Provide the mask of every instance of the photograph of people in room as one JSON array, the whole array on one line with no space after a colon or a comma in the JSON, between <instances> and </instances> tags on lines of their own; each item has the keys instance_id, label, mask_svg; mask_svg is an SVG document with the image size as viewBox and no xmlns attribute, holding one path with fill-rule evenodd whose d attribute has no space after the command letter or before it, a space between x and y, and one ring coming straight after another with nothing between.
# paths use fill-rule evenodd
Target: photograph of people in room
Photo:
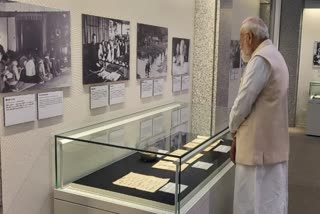
<instances>
[{"instance_id":1,"label":"photograph of people in room","mask_svg":"<svg viewBox=\"0 0 320 214\"><path fill-rule=\"evenodd\" d=\"M83 33L83 83L88 84L106 82L112 82L129 80L130 38L129 34L130 30L130 22L106 18L88 15L82 15Z\"/></svg>"},{"instance_id":2,"label":"photograph of people in room","mask_svg":"<svg viewBox=\"0 0 320 214\"><path fill-rule=\"evenodd\" d=\"M137 64L137 79L141 79L157 77L166 76L167 74L167 60L168 38L168 29L166 28L148 25L142 24L138 24L138 29Z\"/></svg>"},{"instance_id":3,"label":"photograph of people in room","mask_svg":"<svg viewBox=\"0 0 320 214\"><path fill-rule=\"evenodd\" d=\"M177 75L188 74L189 72L189 55L190 41L189 39L173 38L172 45L172 69L173 75Z\"/></svg>"},{"instance_id":4,"label":"photograph of people in room","mask_svg":"<svg viewBox=\"0 0 320 214\"><path fill-rule=\"evenodd\" d=\"M1 11L0 24L0 60L0 93L15 92L19 92L28 90L54 88L71 86L71 59L70 36L70 13L53 9L45 10L55 12L38 12L45 9L39 6L14 2L0 3L2 4L11 4L11 7L3 7L5 11Z\"/></svg>"},{"instance_id":5,"label":"photograph of people in room","mask_svg":"<svg viewBox=\"0 0 320 214\"><path fill-rule=\"evenodd\" d=\"M315 41L317 42L314 42L314 46L313 59L313 67L316 68L320 68L320 43L319 41Z\"/></svg>"}]
</instances>

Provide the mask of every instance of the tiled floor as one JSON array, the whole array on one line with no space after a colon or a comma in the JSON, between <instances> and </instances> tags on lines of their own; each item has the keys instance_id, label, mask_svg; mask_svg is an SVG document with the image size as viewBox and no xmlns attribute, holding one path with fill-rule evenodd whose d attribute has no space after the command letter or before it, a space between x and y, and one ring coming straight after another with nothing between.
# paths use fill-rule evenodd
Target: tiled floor
<instances>
[{"instance_id":1,"label":"tiled floor","mask_svg":"<svg viewBox=\"0 0 320 214\"><path fill-rule=\"evenodd\" d=\"M291 149L289 165L289 210L288 214L316 214L320 213L320 137L315 137L305 136L303 129L290 129L291 138L290 136Z\"/></svg>"}]
</instances>

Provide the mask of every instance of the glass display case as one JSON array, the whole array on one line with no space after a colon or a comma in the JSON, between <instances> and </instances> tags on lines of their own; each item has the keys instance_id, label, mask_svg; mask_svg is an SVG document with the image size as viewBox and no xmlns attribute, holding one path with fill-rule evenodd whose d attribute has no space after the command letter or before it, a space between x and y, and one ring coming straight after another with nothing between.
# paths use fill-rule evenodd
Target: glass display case
<instances>
[{"instance_id":1,"label":"glass display case","mask_svg":"<svg viewBox=\"0 0 320 214\"><path fill-rule=\"evenodd\" d=\"M98 195L121 205L125 204L141 210L149 210L149 213L185 213L186 205L201 192L226 165L230 164L229 153L232 141L228 129L211 136L204 136L192 132L190 110L190 106L179 103L174 103L87 127L64 133L55 136L56 182L56 190L84 192L93 195ZM114 209L109 212L119 212Z\"/></svg>"},{"instance_id":2,"label":"glass display case","mask_svg":"<svg viewBox=\"0 0 320 214\"><path fill-rule=\"evenodd\" d=\"M320 100L320 82L310 82L309 93L310 100L316 99Z\"/></svg>"}]
</instances>

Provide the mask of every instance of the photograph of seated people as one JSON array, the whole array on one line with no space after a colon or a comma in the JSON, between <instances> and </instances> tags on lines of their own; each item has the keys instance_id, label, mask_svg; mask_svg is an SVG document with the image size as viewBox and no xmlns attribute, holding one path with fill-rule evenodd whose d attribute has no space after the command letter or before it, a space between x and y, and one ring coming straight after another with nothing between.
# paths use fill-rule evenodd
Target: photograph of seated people
<instances>
[{"instance_id":1,"label":"photograph of seated people","mask_svg":"<svg viewBox=\"0 0 320 214\"><path fill-rule=\"evenodd\" d=\"M7 11L3 12L4 16L0 17L0 28L7 30L0 32L0 38L5 38L0 40L0 93L19 92L27 90L42 89L61 87L66 87L71 85L71 68L70 33L70 17L68 12L20 12L16 10L13 12ZM31 9L38 10L37 6L32 6ZM23 9L23 5L18 9Z\"/></svg>"},{"instance_id":2,"label":"photograph of seated people","mask_svg":"<svg viewBox=\"0 0 320 214\"><path fill-rule=\"evenodd\" d=\"M87 15L83 15L83 36L84 40L83 49L83 83L88 84L106 82L112 82L129 80L129 62L130 50L129 31L130 29L129 22L116 20L100 17L91 16Z\"/></svg>"}]
</instances>

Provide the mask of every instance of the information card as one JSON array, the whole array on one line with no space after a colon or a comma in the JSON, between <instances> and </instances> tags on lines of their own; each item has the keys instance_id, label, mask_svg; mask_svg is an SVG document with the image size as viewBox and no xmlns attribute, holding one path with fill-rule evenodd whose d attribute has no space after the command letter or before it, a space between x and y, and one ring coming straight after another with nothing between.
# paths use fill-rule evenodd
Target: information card
<instances>
[{"instance_id":1,"label":"information card","mask_svg":"<svg viewBox=\"0 0 320 214\"><path fill-rule=\"evenodd\" d=\"M154 79L154 86L153 95L155 96L159 96L163 95L164 87L164 79Z\"/></svg>"},{"instance_id":2,"label":"information card","mask_svg":"<svg viewBox=\"0 0 320 214\"><path fill-rule=\"evenodd\" d=\"M181 90L181 76L173 76L172 84L173 92L180 92Z\"/></svg>"},{"instance_id":3,"label":"information card","mask_svg":"<svg viewBox=\"0 0 320 214\"><path fill-rule=\"evenodd\" d=\"M90 108L93 109L104 107L108 106L109 96L109 87L108 85L105 85L101 86L94 86L90 87Z\"/></svg>"},{"instance_id":4,"label":"information card","mask_svg":"<svg viewBox=\"0 0 320 214\"><path fill-rule=\"evenodd\" d=\"M4 120L5 126L9 126L28 122L35 121L36 119L36 101L35 96L34 94L31 94L27 95L15 96L9 97L5 97L4 100Z\"/></svg>"},{"instance_id":5,"label":"information card","mask_svg":"<svg viewBox=\"0 0 320 214\"><path fill-rule=\"evenodd\" d=\"M142 140L147 138L152 137L152 133L153 129L152 124L153 126L153 121L151 118L150 120L142 121L141 120L140 127L140 139L142 139Z\"/></svg>"},{"instance_id":6,"label":"information card","mask_svg":"<svg viewBox=\"0 0 320 214\"><path fill-rule=\"evenodd\" d=\"M145 98L152 97L153 95L153 80L141 80L141 84L140 88L141 92L140 92L141 94L141 98Z\"/></svg>"},{"instance_id":7,"label":"information card","mask_svg":"<svg viewBox=\"0 0 320 214\"><path fill-rule=\"evenodd\" d=\"M153 119L153 134L154 136L162 133L164 129L164 118L162 115L154 118Z\"/></svg>"},{"instance_id":8,"label":"information card","mask_svg":"<svg viewBox=\"0 0 320 214\"><path fill-rule=\"evenodd\" d=\"M124 103L125 95L125 84L123 83L119 83L121 84L114 84L110 85L110 105L121 104L119 103Z\"/></svg>"},{"instance_id":9,"label":"information card","mask_svg":"<svg viewBox=\"0 0 320 214\"><path fill-rule=\"evenodd\" d=\"M181 89L182 91L189 90L190 88L190 75L183 75L182 78L182 84Z\"/></svg>"},{"instance_id":10,"label":"information card","mask_svg":"<svg viewBox=\"0 0 320 214\"><path fill-rule=\"evenodd\" d=\"M39 93L38 96L38 120L50 118L63 115L64 110L63 103L63 91L54 91L56 92Z\"/></svg>"}]
</instances>

